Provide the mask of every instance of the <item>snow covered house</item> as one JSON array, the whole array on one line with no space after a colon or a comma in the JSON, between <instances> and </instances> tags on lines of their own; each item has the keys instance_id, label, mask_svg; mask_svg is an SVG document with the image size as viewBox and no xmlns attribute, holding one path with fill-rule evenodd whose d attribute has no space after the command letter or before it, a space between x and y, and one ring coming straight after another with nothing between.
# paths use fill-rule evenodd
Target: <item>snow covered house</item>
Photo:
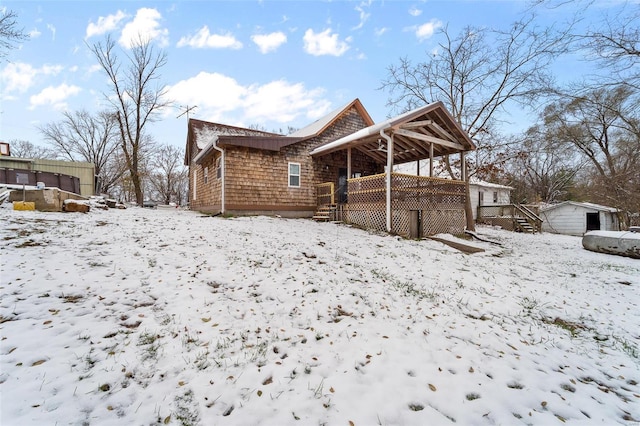
<instances>
[{"instance_id":1,"label":"snow covered house","mask_svg":"<svg viewBox=\"0 0 640 426\"><path fill-rule=\"evenodd\" d=\"M598 230L616 231L620 230L620 225L618 217L618 209L591 203L568 201L541 208L540 215L543 220L542 230L546 232L580 236L589 231Z\"/></svg>"},{"instance_id":2,"label":"snow covered house","mask_svg":"<svg viewBox=\"0 0 640 426\"><path fill-rule=\"evenodd\" d=\"M442 232L462 233L465 223L466 184L463 175L461 180L433 178L433 170L426 176L412 176L393 172L393 165L446 155L458 154L463 158L466 151L475 149L474 144L439 101L375 124L359 100L355 100L288 136L189 119L185 163L189 168L189 200L192 209L225 214L276 214L288 217L338 218L358 226L410 236L430 235Z\"/></svg>"}]
</instances>

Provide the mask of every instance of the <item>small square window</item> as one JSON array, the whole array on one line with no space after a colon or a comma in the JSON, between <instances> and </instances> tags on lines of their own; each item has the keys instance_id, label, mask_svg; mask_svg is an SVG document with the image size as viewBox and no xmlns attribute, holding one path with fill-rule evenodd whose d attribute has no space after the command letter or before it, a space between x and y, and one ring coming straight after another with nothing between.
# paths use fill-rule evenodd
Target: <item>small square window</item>
<instances>
[{"instance_id":1,"label":"small square window","mask_svg":"<svg viewBox=\"0 0 640 426\"><path fill-rule=\"evenodd\" d=\"M289 163L289 176L288 183L289 187L300 187L301 169L301 168L299 163Z\"/></svg>"}]
</instances>

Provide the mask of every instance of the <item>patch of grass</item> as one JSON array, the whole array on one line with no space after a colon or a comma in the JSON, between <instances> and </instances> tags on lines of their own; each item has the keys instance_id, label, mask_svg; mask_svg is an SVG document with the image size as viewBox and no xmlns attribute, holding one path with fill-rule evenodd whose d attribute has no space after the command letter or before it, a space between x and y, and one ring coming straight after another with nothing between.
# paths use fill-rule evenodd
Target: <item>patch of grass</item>
<instances>
[{"instance_id":1,"label":"patch of grass","mask_svg":"<svg viewBox=\"0 0 640 426\"><path fill-rule=\"evenodd\" d=\"M636 359L640 359L640 350L636 344L625 339L620 338L614 335L613 338L616 342L621 347L622 351L632 358Z\"/></svg>"},{"instance_id":2,"label":"patch of grass","mask_svg":"<svg viewBox=\"0 0 640 426\"><path fill-rule=\"evenodd\" d=\"M481 397L479 394L475 393L469 393L466 395L466 399L470 401L478 399L482 398Z\"/></svg>"},{"instance_id":3,"label":"patch of grass","mask_svg":"<svg viewBox=\"0 0 640 426\"><path fill-rule=\"evenodd\" d=\"M434 289L428 292L418 287L412 282L402 282L389 274L375 269L371 271L374 277L383 281L383 282L389 284L393 288L401 292L407 296L412 296L421 299L427 299L433 301L437 299L439 295Z\"/></svg>"},{"instance_id":4,"label":"patch of grass","mask_svg":"<svg viewBox=\"0 0 640 426\"><path fill-rule=\"evenodd\" d=\"M415 403L410 403L408 406L411 411L421 411L424 409L424 405Z\"/></svg>"},{"instance_id":5,"label":"patch of grass","mask_svg":"<svg viewBox=\"0 0 640 426\"><path fill-rule=\"evenodd\" d=\"M527 314L531 315L533 312L542 308L546 305L533 297L524 296L518 303L524 310Z\"/></svg>"},{"instance_id":6,"label":"patch of grass","mask_svg":"<svg viewBox=\"0 0 640 426\"><path fill-rule=\"evenodd\" d=\"M64 303L76 303L82 299L83 299L84 296L78 294L74 295L66 295L66 296L63 294L60 296L59 297L64 300Z\"/></svg>"},{"instance_id":7,"label":"patch of grass","mask_svg":"<svg viewBox=\"0 0 640 426\"><path fill-rule=\"evenodd\" d=\"M145 332L139 335L137 346L145 346L142 356L142 360L152 359L156 359L158 356L158 350L160 349L160 345L157 340L162 336L153 333Z\"/></svg>"},{"instance_id":8,"label":"patch of grass","mask_svg":"<svg viewBox=\"0 0 640 426\"><path fill-rule=\"evenodd\" d=\"M187 389L184 394L176 396L174 400L175 410L173 413L173 417L178 421L181 426L194 426L200 424L200 414L198 410L197 400L196 402L194 396L192 389Z\"/></svg>"},{"instance_id":9,"label":"patch of grass","mask_svg":"<svg viewBox=\"0 0 640 426\"><path fill-rule=\"evenodd\" d=\"M543 320L548 324L554 325L560 328L564 329L570 333L572 337L576 337L581 331L588 330L588 327L581 323L571 321L562 319L562 318L557 317L553 320L547 319Z\"/></svg>"}]
</instances>

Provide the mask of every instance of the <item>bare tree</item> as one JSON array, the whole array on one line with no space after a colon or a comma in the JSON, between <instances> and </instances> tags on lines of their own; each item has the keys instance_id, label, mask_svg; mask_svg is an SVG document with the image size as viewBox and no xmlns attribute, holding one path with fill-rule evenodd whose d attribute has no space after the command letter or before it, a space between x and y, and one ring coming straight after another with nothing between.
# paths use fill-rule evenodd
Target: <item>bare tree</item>
<instances>
[{"instance_id":1,"label":"bare tree","mask_svg":"<svg viewBox=\"0 0 640 426\"><path fill-rule=\"evenodd\" d=\"M583 49L594 54L599 60L600 64L606 73L598 76L599 83L626 84L633 85L636 89L640 89L640 8L625 4L620 8L615 10L615 14L612 16L605 14L600 22L595 23L583 34L577 36L577 49Z\"/></svg>"},{"instance_id":2,"label":"bare tree","mask_svg":"<svg viewBox=\"0 0 640 426\"><path fill-rule=\"evenodd\" d=\"M127 169L117 154L120 147L117 129L118 124L114 114L107 111L103 111L93 115L85 110L73 112L65 111L61 121L47 124L39 128L45 139L49 144L54 152L61 158L71 161L86 161L94 164L95 172L99 179L99 187L96 191L107 193Z\"/></svg>"},{"instance_id":3,"label":"bare tree","mask_svg":"<svg viewBox=\"0 0 640 426\"><path fill-rule=\"evenodd\" d=\"M559 32L552 28L536 28L533 14L512 24L507 30L467 27L456 36L451 35L445 26L439 33L443 40L434 53L427 53L426 59L416 62L406 57L401 59L399 64L388 67L388 74L381 87L389 92L388 105L399 111L405 111L439 100L444 103L461 126L478 145L475 164L468 164L469 176L475 173L475 167L482 166L495 160L493 145L496 138L496 128L508 106L518 105L526 106L548 92L553 79L547 67L558 54L565 51L567 43L562 39L566 32ZM474 229L470 202L467 196L467 228Z\"/></svg>"},{"instance_id":4,"label":"bare tree","mask_svg":"<svg viewBox=\"0 0 640 426\"><path fill-rule=\"evenodd\" d=\"M576 176L583 167L585 163L578 158L568 144L559 142L555 134L542 124L536 124L527 130L520 141L513 148L516 153L507 166L509 183L514 189L512 194L517 202L528 203L534 203L538 202L551 203L565 200L572 196L574 191Z\"/></svg>"},{"instance_id":5,"label":"bare tree","mask_svg":"<svg viewBox=\"0 0 640 426\"><path fill-rule=\"evenodd\" d=\"M6 9L0 12L0 58L4 58L8 55L8 51L15 48L17 43L29 39L28 35L24 33L24 29L18 29L16 20L17 16L15 12Z\"/></svg>"},{"instance_id":6,"label":"bare tree","mask_svg":"<svg viewBox=\"0 0 640 426\"><path fill-rule=\"evenodd\" d=\"M161 109L169 105L169 101L165 100L167 91L166 86L160 83L160 70L167 62L166 52L154 50L150 40L140 37L127 54L128 66L123 68L116 52L116 42L108 35L105 42L93 45L91 49L110 81L111 91L104 95L113 108L118 125L122 150L129 173L131 182L137 203L141 205L143 201L142 167L144 162L144 144L151 140L145 137L146 126L154 120Z\"/></svg>"},{"instance_id":7,"label":"bare tree","mask_svg":"<svg viewBox=\"0 0 640 426\"><path fill-rule=\"evenodd\" d=\"M153 156L150 165L152 170L149 177L149 181L153 190L164 204L168 204L172 202L181 203L183 193L183 189L187 175L183 163L184 153L179 149L172 145L167 144L160 147Z\"/></svg>"},{"instance_id":8,"label":"bare tree","mask_svg":"<svg viewBox=\"0 0 640 426\"><path fill-rule=\"evenodd\" d=\"M640 111L637 106L640 102L640 92L631 86L622 84L613 88L605 87L590 90L581 96L567 95L548 106L543 114L544 123L555 136L560 143L569 143L590 164L592 172L590 186L592 193L592 201L601 202L629 211L637 211L640 201L640 122Z\"/></svg>"},{"instance_id":9,"label":"bare tree","mask_svg":"<svg viewBox=\"0 0 640 426\"><path fill-rule=\"evenodd\" d=\"M16 140L18 139L9 141L10 148L10 152L12 157L24 158L46 158L50 159L56 157L45 147L39 146L34 144L29 141L25 140Z\"/></svg>"}]
</instances>

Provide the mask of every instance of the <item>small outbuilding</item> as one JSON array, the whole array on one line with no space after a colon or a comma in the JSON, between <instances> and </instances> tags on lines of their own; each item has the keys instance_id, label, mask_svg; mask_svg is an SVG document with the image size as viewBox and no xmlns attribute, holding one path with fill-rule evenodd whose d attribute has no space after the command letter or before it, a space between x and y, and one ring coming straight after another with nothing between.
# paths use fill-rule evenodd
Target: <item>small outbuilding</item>
<instances>
[{"instance_id":1,"label":"small outbuilding","mask_svg":"<svg viewBox=\"0 0 640 426\"><path fill-rule=\"evenodd\" d=\"M601 230L606 231L620 231L620 224L618 216L619 210L615 208L591 203L570 201L566 201L561 203L542 208L539 216L543 219L542 230L546 232L580 236L589 231Z\"/></svg>"}]
</instances>

